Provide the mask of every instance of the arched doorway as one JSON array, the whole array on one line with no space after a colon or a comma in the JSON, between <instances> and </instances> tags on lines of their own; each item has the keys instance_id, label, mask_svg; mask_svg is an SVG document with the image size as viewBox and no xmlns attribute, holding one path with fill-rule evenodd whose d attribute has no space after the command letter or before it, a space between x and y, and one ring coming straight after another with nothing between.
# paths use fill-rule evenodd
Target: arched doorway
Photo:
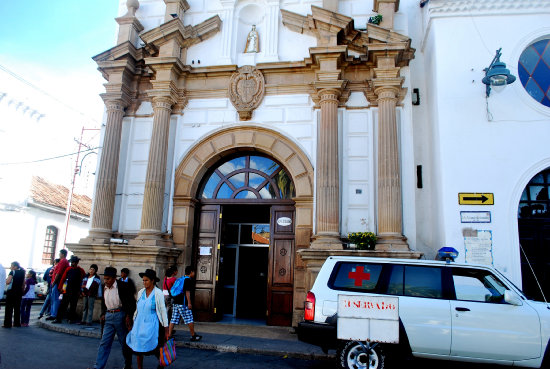
<instances>
[{"instance_id":1,"label":"arched doorway","mask_svg":"<svg viewBox=\"0 0 550 369\"><path fill-rule=\"evenodd\" d=\"M259 125L248 124L219 130L203 138L184 155L176 171L172 231L175 245L184 251L178 262L183 265L197 265L196 281L195 306L199 320L215 320L220 318L224 311L222 291L226 290L226 296L231 294L229 282L224 285L219 270L223 236L221 229L231 223L226 219L233 219L231 228L270 224L270 243L268 249L268 269L264 316L266 310L268 315L267 324L279 325L297 324L303 314L303 301L305 297L305 269L296 258L296 250L310 247L313 224L313 194L314 172L309 159L300 146L284 135ZM248 163L239 169L228 172L222 165L236 159L247 161L246 156L254 156L268 159L280 166L293 185L293 192L289 185L284 195L277 182L278 170L267 173ZM231 246L244 250L245 255L249 249L240 239ZM253 242L254 251L261 255L261 245ZM242 258L257 260L250 253ZM254 220L239 218L239 214L243 214ZM239 316L239 305L232 313ZM265 273L258 269L257 274ZM279 179L284 181L285 174ZM219 182L213 183L217 177ZM291 226L287 225L289 218Z\"/></svg>"},{"instance_id":2,"label":"arched doorway","mask_svg":"<svg viewBox=\"0 0 550 369\"><path fill-rule=\"evenodd\" d=\"M547 168L533 177L524 189L520 200L518 212L518 228L520 244L526 254L520 250L522 279L522 284L524 292L529 296L537 300L542 300L542 296L532 271L532 267L545 295L550 297L550 202L549 198L550 182L550 168Z\"/></svg>"},{"instance_id":3,"label":"arched doorway","mask_svg":"<svg viewBox=\"0 0 550 369\"><path fill-rule=\"evenodd\" d=\"M252 152L237 153L224 158L207 172L198 191L198 225L192 263L197 266L198 274L210 272L217 277L211 285L207 279L200 284L203 290L211 289L210 293L201 296L214 304L214 315L208 309L196 312L208 320L227 318L252 319L266 322L270 325L290 325L292 318L292 305L294 256L294 224L295 212L293 199L295 195L294 184L287 171L281 164L266 155ZM201 306L209 306L209 301L202 301Z\"/></svg>"}]
</instances>

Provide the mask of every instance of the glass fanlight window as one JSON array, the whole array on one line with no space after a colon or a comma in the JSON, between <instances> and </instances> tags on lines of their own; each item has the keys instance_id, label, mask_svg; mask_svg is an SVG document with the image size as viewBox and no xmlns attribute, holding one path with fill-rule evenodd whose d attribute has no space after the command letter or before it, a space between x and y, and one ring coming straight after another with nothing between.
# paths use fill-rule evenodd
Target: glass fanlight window
<instances>
[{"instance_id":1,"label":"glass fanlight window","mask_svg":"<svg viewBox=\"0 0 550 369\"><path fill-rule=\"evenodd\" d=\"M292 199L295 195L295 190L293 182L286 170L279 164L271 159L261 156L249 155L235 158L218 165L209 175L205 181L200 194L200 198L207 199Z\"/></svg>"},{"instance_id":2,"label":"glass fanlight window","mask_svg":"<svg viewBox=\"0 0 550 369\"><path fill-rule=\"evenodd\" d=\"M550 107L550 39L543 39L532 44L523 51L519 59L518 66L518 73L520 81L530 96L545 106Z\"/></svg>"}]
</instances>

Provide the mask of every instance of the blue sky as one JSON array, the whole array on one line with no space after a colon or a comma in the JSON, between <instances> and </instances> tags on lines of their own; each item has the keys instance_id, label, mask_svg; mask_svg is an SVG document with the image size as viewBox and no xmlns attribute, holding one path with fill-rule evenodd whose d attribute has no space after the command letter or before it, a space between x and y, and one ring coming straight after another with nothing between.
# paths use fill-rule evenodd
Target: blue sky
<instances>
[{"instance_id":1,"label":"blue sky","mask_svg":"<svg viewBox=\"0 0 550 369\"><path fill-rule=\"evenodd\" d=\"M18 1L7 0L0 2L0 52L3 57L6 53L14 60L35 61L52 68L82 68L86 66L95 67L91 57L113 46L117 24L114 19L117 14L118 0L56 0L48 1L44 0Z\"/></svg>"},{"instance_id":2,"label":"blue sky","mask_svg":"<svg viewBox=\"0 0 550 369\"><path fill-rule=\"evenodd\" d=\"M76 152L78 147L74 139L79 138L83 127L96 128L102 120L104 106L99 94L104 92L104 80L91 58L115 45L118 26L114 19L118 13L118 0L0 0L0 93L6 93L7 97L0 101L0 146L0 164L7 162L11 165L0 165L0 178L16 175L39 175L55 183L70 186L75 163L75 157L45 161L38 164L26 164L15 165L11 163L48 158ZM20 118L21 114L14 110L14 104L8 105L9 100L19 102L46 115L38 122ZM95 147L99 142L99 132L88 131L83 140ZM92 155L90 161L95 161L98 155Z\"/></svg>"}]
</instances>

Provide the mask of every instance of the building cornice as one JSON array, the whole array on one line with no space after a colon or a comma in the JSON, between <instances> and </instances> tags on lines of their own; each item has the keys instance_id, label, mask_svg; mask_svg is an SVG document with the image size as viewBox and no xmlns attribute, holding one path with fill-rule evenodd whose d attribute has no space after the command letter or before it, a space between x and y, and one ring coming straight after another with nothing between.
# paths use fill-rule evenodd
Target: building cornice
<instances>
[{"instance_id":1,"label":"building cornice","mask_svg":"<svg viewBox=\"0 0 550 369\"><path fill-rule=\"evenodd\" d=\"M28 202L28 207L32 207L48 212L57 214L62 215L66 214L66 210L58 207L34 201L31 198ZM73 211L71 211L71 218L80 221L89 223L90 217L86 215L83 215Z\"/></svg>"},{"instance_id":2,"label":"building cornice","mask_svg":"<svg viewBox=\"0 0 550 369\"><path fill-rule=\"evenodd\" d=\"M486 0L482 1L462 0L431 0L427 7L430 18L445 17L472 16L499 15L533 14L550 13L550 1L546 0Z\"/></svg>"}]
</instances>

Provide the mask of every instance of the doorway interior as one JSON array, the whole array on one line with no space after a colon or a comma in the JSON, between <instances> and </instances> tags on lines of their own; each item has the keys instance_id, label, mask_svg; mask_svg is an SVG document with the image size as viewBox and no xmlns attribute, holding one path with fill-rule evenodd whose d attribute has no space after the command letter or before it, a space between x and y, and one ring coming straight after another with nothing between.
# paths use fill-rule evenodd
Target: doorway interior
<instances>
[{"instance_id":1,"label":"doorway interior","mask_svg":"<svg viewBox=\"0 0 550 369\"><path fill-rule=\"evenodd\" d=\"M270 205L224 205L223 210L223 216L221 230L221 238L219 280L218 286L221 299L220 304L224 320L245 320L265 324L267 308L268 268L270 237Z\"/></svg>"},{"instance_id":2,"label":"doorway interior","mask_svg":"<svg viewBox=\"0 0 550 369\"><path fill-rule=\"evenodd\" d=\"M521 197L518 212L518 228L520 245L524 250L520 252L523 292L529 297L539 301L544 301L541 289L546 297L550 296L550 185L550 167L533 177L526 187Z\"/></svg>"}]
</instances>

